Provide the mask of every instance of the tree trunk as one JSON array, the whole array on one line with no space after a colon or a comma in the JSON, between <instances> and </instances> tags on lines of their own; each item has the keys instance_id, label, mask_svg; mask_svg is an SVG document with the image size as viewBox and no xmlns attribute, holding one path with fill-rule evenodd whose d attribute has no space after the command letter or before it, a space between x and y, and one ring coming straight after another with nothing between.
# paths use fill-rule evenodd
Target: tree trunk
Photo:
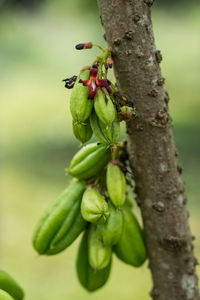
<instances>
[{"instance_id":1,"label":"tree trunk","mask_svg":"<svg viewBox=\"0 0 200 300\"><path fill-rule=\"evenodd\" d=\"M165 88L159 65L162 58L160 51L156 50L152 28L150 8L154 0L98 0L102 23L105 28L105 38L112 50L115 74L120 92L135 104L136 116L127 123L128 147L130 162L136 185L137 201L140 205L143 219L146 242L148 250L149 265L151 270L154 286L151 293L152 299L167 300L195 300L200 299L195 271L197 262L193 255L192 238L188 223L188 214L185 208L186 200L183 184L180 174L181 168L177 161L177 152L175 148L170 117L168 111L168 95Z\"/></svg>"}]
</instances>

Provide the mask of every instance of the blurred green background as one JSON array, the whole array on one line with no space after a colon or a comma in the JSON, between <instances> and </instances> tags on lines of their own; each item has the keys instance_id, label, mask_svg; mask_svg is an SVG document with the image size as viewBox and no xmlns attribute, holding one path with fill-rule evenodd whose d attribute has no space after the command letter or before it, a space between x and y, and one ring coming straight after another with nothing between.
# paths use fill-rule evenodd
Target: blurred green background
<instances>
[{"instance_id":1,"label":"blurred green background","mask_svg":"<svg viewBox=\"0 0 200 300\"><path fill-rule=\"evenodd\" d=\"M54 257L40 257L32 250L31 239L33 229L38 219L49 204L66 186L69 178L65 176L65 168L80 145L72 135L71 118L69 112L69 91L63 87L62 79L77 74L81 67L90 63L98 52L92 50L76 52L73 46L80 42L91 41L105 45L102 37L103 33L98 16L96 1L92 0L57 1L53 0L39 1L4 1L0 0L0 71L1 159L2 170L0 220L1 231L0 240L0 266L16 277L24 287L27 300L103 299L107 300L112 297L116 300L128 299L150 299L151 279L146 263L141 269L135 269L120 262L115 258L110 279L105 287L93 294L89 294L79 285L74 268L78 241L66 251ZM199 214L200 204L199 198L200 190L200 138L199 134L200 88L200 8L194 1L186 2L177 0L173 2L163 0L153 8L153 20L157 46L162 52L164 59L161 65L171 99L170 109L173 120L176 143L180 154L179 158L184 168L184 179L189 200L188 207L191 215L190 224L196 237L195 248L196 256L200 258Z\"/></svg>"}]
</instances>

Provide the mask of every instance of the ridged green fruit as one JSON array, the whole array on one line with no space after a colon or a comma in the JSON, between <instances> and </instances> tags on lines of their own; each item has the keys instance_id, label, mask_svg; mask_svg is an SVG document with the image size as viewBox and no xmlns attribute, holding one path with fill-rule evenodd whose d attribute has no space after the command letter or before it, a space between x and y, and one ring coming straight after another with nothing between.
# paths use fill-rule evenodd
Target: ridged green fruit
<instances>
[{"instance_id":1,"label":"ridged green fruit","mask_svg":"<svg viewBox=\"0 0 200 300\"><path fill-rule=\"evenodd\" d=\"M116 118L114 121L107 125L100 120L97 116L94 110L90 117L90 122L92 129L93 132L96 138L102 143L108 146L111 146L118 142L119 137L120 129L120 124Z\"/></svg>"},{"instance_id":2,"label":"ridged green fruit","mask_svg":"<svg viewBox=\"0 0 200 300\"><path fill-rule=\"evenodd\" d=\"M105 95L101 90L99 90L96 95L94 101L94 105L95 111L99 119L105 124L109 124L114 121L116 114L115 106L114 105L109 95Z\"/></svg>"},{"instance_id":3,"label":"ridged green fruit","mask_svg":"<svg viewBox=\"0 0 200 300\"><path fill-rule=\"evenodd\" d=\"M131 187L132 186L127 184L126 187L126 199L124 205L126 205L130 208L133 208L134 204L134 197L135 199L134 195L133 186ZM131 183L134 184L134 182Z\"/></svg>"},{"instance_id":4,"label":"ridged green fruit","mask_svg":"<svg viewBox=\"0 0 200 300\"><path fill-rule=\"evenodd\" d=\"M93 224L91 224L89 228L88 239L88 255L89 263L92 268L96 270L101 270L108 266L111 260L112 250L110 246L108 246L104 245L101 239L101 235L99 231L97 226Z\"/></svg>"},{"instance_id":5,"label":"ridged green fruit","mask_svg":"<svg viewBox=\"0 0 200 300\"><path fill-rule=\"evenodd\" d=\"M95 270L89 265L88 254L88 232L86 231L83 236L81 242L79 246L77 259L76 262L76 268L77 274L79 281L84 288L89 291L92 292L102 287L107 281L109 277L110 273L111 265L111 261L110 263L107 267L101 270Z\"/></svg>"},{"instance_id":6,"label":"ridged green fruit","mask_svg":"<svg viewBox=\"0 0 200 300\"><path fill-rule=\"evenodd\" d=\"M40 220L36 228L35 232L33 236L33 245L35 249L39 254L43 254L50 255L58 253L68 247L86 227L86 222L82 217L80 212L80 208L81 200L84 190L84 183L78 181L69 185L67 188L51 205Z\"/></svg>"},{"instance_id":7,"label":"ridged green fruit","mask_svg":"<svg viewBox=\"0 0 200 300\"><path fill-rule=\"evenodd\" d=\"M110 198L113 204L117 207L121 206L123 205L125 201L126 185L126 180L124 175L119 166L110 162L108 165L106 176L106 180L107 188Z\"/></svg>"},{"instance_id":8,"label":"ridged green fruit","mask_svg":"<svg viewBox=\"0 0 200 300\"><path fill-rule=\"evenodd\" d=\"M62 237L63 238L57 240L53 240L50 247L45 254L49 255L53 255L58 253L64 250L71 245L74 241L79 235L85 229L87 225L87 223L83 218L80 209L80 202L79 205L79 212L73 222L70 228L67 232L67 234Z\"/></svg>"},{"instance_id":9,"label":"ridged green fruit","mask_svg":"<svg viewBox=\"0 0 200 300\"><path fill-rule=\"evenodd\" d=\"M76 121L73 121L72 125L73 127L73 132L75 136L81 143L85 143L85 142L89 141L92 136L93 133L92 130L89 120L87 120L81 123Z\"/></svg>"},{"instance_id":10,"label":"ridged green fruit","mask_svg":"<svg viewBox=\"0 0 200 300\"><path fill-rule=\"evenodd\" d=\"M72 90L71 96L70 99L70 109L72 116L75 121L83 122L88 119L91 113L93 106L93 100L89 99L88 100L89 87L83 86L83 84L78 82L80 79L84 80L88 80L89 78L89 70L82 70Z\"/></svg>"},{"instance_id":11,"label":"ridged green fruit","mask_svg":"<svg viewBox=\"0 0 200 300\"><path fill-rule=\"evenodd\" d=\"M92 143L85 146L80 150L76 154L73 158L70 165L69 169L69 173L74 177L76 177L80 179L87 179L92 177L96 175L101 172L110 159L111 155L110 151L104 146L100 144L100 145L96 143Z\"/></svg>"},{"instance_id":12,"label":"ridged green fruit","mask_svg":"<svg viewBox=\"0 0 200 300\"><path fill-rule=\"evenodd\" d=\"M133 208L134 204L133 197L132 199L129 195L129 197L126 197L126 199L124 205L128 206L130 209Z\"/></svg>"},{"instance_id":13,"label":"ridged green fruit","mask_svg":"<svg viewBox=\"0 0 200 300\"><path fill-rule=\"evenodd\" d=\"M6 292L12 297L16 300L21 300L24 298L24 294L23 290L17 282L6 272L2 270L0 270L0 289ZM4 299L3 297L2 299Z\"/></svg>"},{"instance_id":14,"label":"ridged green fruit","mask_svg":"<svg viewBox=\"0 0 200 300\"><path fill-rule=\"evenodd\" d=\"M123 216L121 211L119 208L115 208L109 200L108 206L109 204L109 212L110 214L105 224L99 224L98 226L104 245L108 245L112 246L116 244L119 240L121 236L123 227Z\"/></svg>"},{"instance_id":15,"label":"ridged green fruit","mask_svg":"<svg viewBox=\"0 0 200 300\"><path fill-rule=\"evenodd\" d=\"M8 294L8 293L3 290L0 289L0 300L16 300Z\"/></svg>"},{"instance_id":16,"label":"ridged green fruit","mask_svg":"<svg viewBox=\"0 0 200 300\"><path fill-rule=\"evenodd\" d=\"M84 193L82 198L81 207L81 211L83 218L89 222L93 223L97 223L101 224L105 223L109 215L108 206L107 202L104 198L95 187L93 187L89 186Z\"/></svg>"},{"instance_id":17,"label":"ridged green fruit","mask_svg":"<svg viewBox=\"0 0 200 300\"><path fill-rule=\"evenodd\" d=\"M123 230L120 239L113 249L118 258L124 262L131 265L135 267L138 267L142 265L146 259L146 249L145 245L142 231L138 222L136 218L133 213L132 213L128 207L124 207L123 212Z\"/></svg>"}]
</instances>

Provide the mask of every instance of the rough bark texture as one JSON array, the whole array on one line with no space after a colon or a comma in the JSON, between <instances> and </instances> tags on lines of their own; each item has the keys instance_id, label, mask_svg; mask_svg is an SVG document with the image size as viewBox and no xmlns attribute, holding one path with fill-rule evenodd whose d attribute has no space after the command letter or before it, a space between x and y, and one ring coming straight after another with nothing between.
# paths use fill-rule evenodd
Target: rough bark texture
<instances>
[{"instance_id":1,"label":"rough bark texture","mask_svg":"<svg viewBox=\"0 0 200 300\"><path fill-rule=\"evenodd\" d=\"M153 299L165 300L200 299L197 284L197 277L195 273L195 266L197 262L193 255L192 237L189 229L187 212L185 208L186 198L181 177L181 167L178 162L171 125L171 121L168 111L168 95L165 88L159 65L162 58L161 54L155 47L154 37L152 29L150 8L154 0L98 0L99 7L102 23L105 28L105 38L111 48L114 62L114 68L118 86L122 94L135 103L137 115L127 125L127 131L129 139L128 147L131 165L136 183L136 192L142 213L150 266L152 274L154 286L151 293Z\"/></svg>"}]
</instances>

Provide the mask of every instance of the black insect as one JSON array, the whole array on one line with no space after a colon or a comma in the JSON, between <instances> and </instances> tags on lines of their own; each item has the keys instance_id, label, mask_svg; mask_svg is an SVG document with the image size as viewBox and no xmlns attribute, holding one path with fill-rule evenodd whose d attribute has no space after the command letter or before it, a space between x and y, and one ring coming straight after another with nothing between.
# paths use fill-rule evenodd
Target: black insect
<instances>
[{"instance_id":1,"label":"black insect","mask_svg":"<svg viewBox=\"0 0 200 300\"><path fill-rule=\"evenodd\" d=\"M74 85L77 79L77 76L74 75L73 77L64 79L62 81L66 82L65 83L65 87L69 89L73 88Z\"/></svg>"}]
</instances>

